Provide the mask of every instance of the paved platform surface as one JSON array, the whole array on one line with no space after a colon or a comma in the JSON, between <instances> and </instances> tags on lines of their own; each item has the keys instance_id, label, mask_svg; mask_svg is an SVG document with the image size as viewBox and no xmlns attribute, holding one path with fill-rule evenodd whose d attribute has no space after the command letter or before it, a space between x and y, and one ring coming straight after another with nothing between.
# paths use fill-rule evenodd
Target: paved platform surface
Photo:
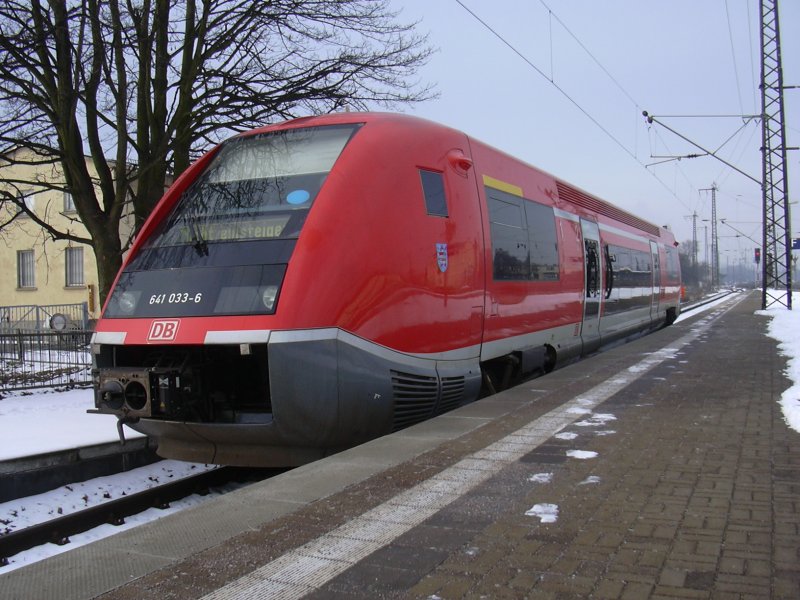
<instances>
[{"instance_id":1,"label":"paved platform surface","mask_svg":"<svg viewBox=\"0 0 800 600\"><path fill-rule=\"evenodd\" d=\"M785 425L777 401L788 386L775 342L764 335L766 318L755 315L757 296L741 297L715 310L436 419L148 525L0 577L0 595L4 598L399 598L800 598L800 434Z\"/></svg>"}]
</instances>

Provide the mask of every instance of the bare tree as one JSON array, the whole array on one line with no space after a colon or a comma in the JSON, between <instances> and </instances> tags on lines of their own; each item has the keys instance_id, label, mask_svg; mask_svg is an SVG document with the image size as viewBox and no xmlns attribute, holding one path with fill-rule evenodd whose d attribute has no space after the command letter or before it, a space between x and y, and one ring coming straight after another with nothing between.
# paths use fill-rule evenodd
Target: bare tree
<instances>
[{"instance_id":1,"label":"bare tree","mask_svg":"<svg viewBox=\"0 0 800 600\"><path fill-rule=\"evenodd\" d=\"M0 145L6 165L20 160L43 165L58 163L90 239L58 229L38 218L38 222L52 238L92 244L97 258L100 293L103 300L121 264L120 224L124 209L132 207L138 229L161 196L169 175L179 176L199 151L237 131L296 116L329 112L348 106L358 109L421 101L432 97L432 90L414 77L431 53L426 37L414 33L415 24L400 24L385 0L0 0ZM15 203L21 211L27 208L13 188L27 183L5 180L0 202ZM92 176L85 157L89 155L98 175ZM18 148L30 149L27 154L13 152ZM57 185L42 181L44 187Z\"/></svg>"}]
</instances>

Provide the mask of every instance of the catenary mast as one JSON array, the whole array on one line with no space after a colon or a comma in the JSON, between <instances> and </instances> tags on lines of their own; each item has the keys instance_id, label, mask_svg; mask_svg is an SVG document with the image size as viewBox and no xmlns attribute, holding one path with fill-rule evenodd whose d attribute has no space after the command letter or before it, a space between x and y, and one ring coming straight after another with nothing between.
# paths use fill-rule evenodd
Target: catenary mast
<instances>
[{"instance_id":1,"label":"catenary mast","mask_svg":"<svg viewBox=\"0 0 800 600\"><path fill-rule=\"evenodd\" d=\"M782 304L791 310L791 242L787 171L783 93L784 88L781 59L777 0L760 0L761 24L761 47L762 69L761 75L763 175L762 179L763 219L762 308L765 309L775 304Z\"/></svg>"}]
</instances>

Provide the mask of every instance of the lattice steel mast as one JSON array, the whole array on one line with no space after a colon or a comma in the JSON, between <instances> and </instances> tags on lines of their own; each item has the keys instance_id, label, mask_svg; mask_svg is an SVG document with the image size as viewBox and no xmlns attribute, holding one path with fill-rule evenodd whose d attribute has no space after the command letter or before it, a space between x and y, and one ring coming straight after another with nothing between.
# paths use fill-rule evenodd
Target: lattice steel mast
<instances>
[{"instance_id":1,"label":"lattice steel mast","mask_svg":"<svg viewBox=\"0 0 800 600\"><path fill-rule=\"evenodd\" d=\"M777 0L760 0L761 26L761 47L762 69L761 75L762 119L762 146L763 168L762 186L763 208L763 245L764 251L762 275L762 308L765 309L774 304L782 304L791 310L791 239L786 154L782 67L781 60Z\"/></svg>"},{"instance_id":2,"label":"lattice steel mast","mask_svg":"<svg viewBox=\"0 0 800 600\"><path fill-rule=\"evenodd\" d=\"M698 216L695 210L691 216L692 218L692 265L695 278L698 278L698 251L697 228L697 218Z\"/></svg>"},{"instance_id":3,"label":"lattice steel mast","mask_svg":"<svg viewBox=\"0 0 800 600\"><path fill-rule=\"evenodd\" d=\"M720 272L719 261L719 238L717 220L717 211L716 194L717 188L715 183L711 186L712 200L712 289L717 290L720 285L719 270Z\"/></svg>"}]
</instances>

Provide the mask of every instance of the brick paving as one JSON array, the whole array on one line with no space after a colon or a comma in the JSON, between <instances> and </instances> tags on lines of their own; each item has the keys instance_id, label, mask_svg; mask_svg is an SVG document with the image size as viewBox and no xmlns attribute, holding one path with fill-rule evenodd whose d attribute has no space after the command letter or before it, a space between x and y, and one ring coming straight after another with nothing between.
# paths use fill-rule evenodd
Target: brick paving
<instances>
[{"instance_id":1,"label":"brick paving","mask_svg":"<svg viewBox=\"0 0 800 600\"><path fill-rule=\"evenodd\" d=\"M596 408L595 414L578 421L439 512L331 580L307 597L320 599L389 598L439 599L518 598L651 598L655 599L800 598L800 434L786 426L777 401L788 383L781 374L786 363L765 333L766 318L754 315L758 298L753 294L724 315L689 345ZM540 398L467 435L249 533L241 535L106 594L110 598L197 598L381 503L592 387L684 335L693 326L691 322L661 331L531 383L544 389ZM537 504L556 504L559 517L552 524L525 514ZM569 450L597 453L586 458L568 457Z\"/></svg>"},{"instance_id":2,"label":"brick paving","mask_svg":"<svg viewBox=\"0 0 800 600\"><path fill-rule=\"evenodd\" d=\"M596 409L616 417L595 427L571 425L565 432L578 434L573 440L555 440L531 458L510 466L474 492L427 521L425 532L413 531L327 585L316 597L505 598L800 598L800 434L787 428L776 400L789 384L781 375L785 362L764 332L766 319L752 315L756 307L754 296L723 317L700 339ZM558 521L546 524L524 513L538 503L558 504ZM398 559L404 547L414 550L423 567L414 570ZM595 451L596 458L553 460L568 449ZM537 473L553 473L550 483L532 483L527 478Z\"/></svg>"},{"instance_id":3,"label":"brick paving","mask_svg":"<svg viewBox=\"0 0 800 600\"><path fill-rule=\"evenodd\" d=\"M773 341L763 335L765 319L751 316L755 306L749 300L721 319L704 337L600 407L617 418L605 424L616 433L597 437L587 428L570 427L579 436L563 445L599 452L595 459L518 467L498 475L497 479L520 478L537 469L554 471L552 483L534 486L513 508L471 540L469 552L461 551L449 557L408 592L410 597L473 598L556 598L576 596L603 598L800 598L800 434L787 428L776 400L787 384L780 374L785 361L777 355ZM540 501L559 504L559 521L545 525L523 515L527 507ZM599 478L599 483L583 483L590 474Z\"/></svg>"}]
</instances>

